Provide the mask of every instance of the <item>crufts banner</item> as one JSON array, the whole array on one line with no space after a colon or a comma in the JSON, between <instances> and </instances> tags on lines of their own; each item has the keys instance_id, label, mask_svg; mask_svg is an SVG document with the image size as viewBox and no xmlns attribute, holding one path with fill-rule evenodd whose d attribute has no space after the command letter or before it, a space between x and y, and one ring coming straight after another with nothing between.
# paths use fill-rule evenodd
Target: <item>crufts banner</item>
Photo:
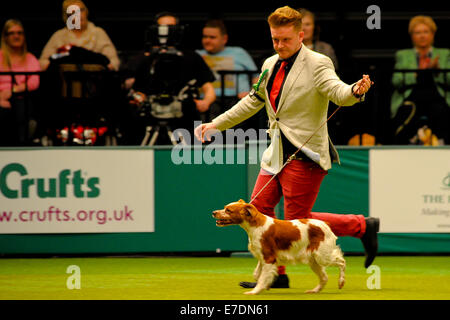
<instances>
[{"instance_id":1,"label":"crufts banner","mask_svg":"<svg viewBox=\"0 0 450 320\"><path fill-rule=\"evenodd\" d=\"M388 233L450 233L450 149L415 149L393 150L388 149L380 150L370 150L370 216L381 217L380 231Z\"/></svg>"},{"instance_id":2,"label":"crufts banner","mask_svg":"<svg viewBox=\"0 0 450 320\"><path fill-rule=\"evenodd\" d=\"M26 150L2 151L0 159L0 234L27 233L97 233L120 232L154 232L154 163L153 150L133 150L63 149L51 150Z\"/></svg>"}]
</instances>

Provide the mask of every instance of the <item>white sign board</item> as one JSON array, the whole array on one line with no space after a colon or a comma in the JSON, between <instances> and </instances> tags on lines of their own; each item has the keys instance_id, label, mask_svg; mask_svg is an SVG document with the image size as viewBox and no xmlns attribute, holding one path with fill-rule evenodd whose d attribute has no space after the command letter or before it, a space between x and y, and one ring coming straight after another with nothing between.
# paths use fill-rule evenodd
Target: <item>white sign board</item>
<instances>
[{"instance_id":1,"label":"white sign board","mask_svg":"<svg viewBox=\"0 0 450 320\"><path fill-rule=\"evenodd\" d=\"M374 149L370 150L370 216L380 217L380 232L393 233L445 233L450 232L450 149L424 149L417 149L391 150L387 149L381 150Z\"/></svg>"},{"instance_id":2,"label":"white sign board","mask_svg":"<svg viewBox=\"0 0 450 320\"><path fill-rule=\"evenodd\" d=\"M17 150L0 152L0 234L27 233L98 233L121 232L154 232L154 158L152 150L64 149L66 148L45 150Z\"/></svg>"}]
</instances>

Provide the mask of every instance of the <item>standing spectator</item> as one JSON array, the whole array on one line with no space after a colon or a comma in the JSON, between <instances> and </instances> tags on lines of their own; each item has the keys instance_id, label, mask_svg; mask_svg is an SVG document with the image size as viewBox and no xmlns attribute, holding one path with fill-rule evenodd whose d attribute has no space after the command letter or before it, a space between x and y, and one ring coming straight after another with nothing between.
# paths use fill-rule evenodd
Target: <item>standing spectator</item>
<instances>
[{"instance_id":1,"label":"standing spectator","mask_svg":"<svg viewBox=\"0 0 450 320\"><path fill-rule=\"evenodd\" d=\"M14 76L0 76L0 145L24 145L28 142L29 134L29 122L32 111L31 100L24 96L26 92L36 90L39 86L39 75L28 76L24 75L16 75ZM6 22L3 28L1 38L0 61L0 71L5 72L9 71L18 72L29 72L40 71L39 63L36 57L27 51L24 29L22 23L17 20L11 19Z\"/></svg>"},{"instance_id":2,"label":"standing spectator","mask_svg":"<svg viewBox=\"0 0 450 320\"><path fill-rule=\"evenodd\" d=\"M432 73L432 69L450 69L450 49L433 47L434 39L437 27L432 18L428 16L415 16L410 21L408 30L412 40L413 48L396 51L395 69L422 69L422 72L394 72L392 79L394 90L391 100L391 115L394 119L394 126L397 128L395 142L400 144L407 143L415 143L414 135L417 134L417 130L426 125L438 138L438 144L450 144L450 138L449 126L450 120L450 95L444 88L450 84L450 74L438 73ZM411 116L410 120L406 121Z\"/></svg>"},{"instance_id":3,"label":"standing spectator","mask_svg":"<svg viewBox=\"0 0 450 320\"><path fill-rule=\"evenodd\" d=\"M333 47L329 44L325 42L319 40L319 34L318 30L315 25L315 14L307 9L301 8L297 10L302 14L302 23L303 27L304 37L303 43L310 49L323 54L327 56L332 60L335 70L339 69L338 68L338 62Z\"/></svg>"},{"instance_id":4,"label":"standing spectator","mask_svg":"<svg viewBox=\"0 0 450 320\"><path fill-rule=\"evenodd\" d=\"M62 7L63 20L65 24L70 16L67 12L67 9L72 5L78 6L80 9L80 29L75 28L70 31L67 26L55 32L48 41L43 50L39 61L43 70L47 70L50 63L50 58L53 54L57 53L67 46L75 46L83 48L93 52L101 54L105 56L109 59L108 69L113 70L118 70L120 63L115 46L114 45L105 31L88 20L88 10L82 0L64 0Z\"/></svg>"}]
</instances>

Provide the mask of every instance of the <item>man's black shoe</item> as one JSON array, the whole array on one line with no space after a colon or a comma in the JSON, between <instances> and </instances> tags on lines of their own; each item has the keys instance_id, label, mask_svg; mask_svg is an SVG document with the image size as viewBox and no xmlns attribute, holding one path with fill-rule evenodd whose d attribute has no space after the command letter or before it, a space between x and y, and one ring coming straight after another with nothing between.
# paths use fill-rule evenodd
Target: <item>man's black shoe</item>
<instances>
[{"instance_id":1,"label":"man's black shoe","mask_svg":"<svg viewBox=\"0 0 450 320\"><path fill-rule=\"evenodd\" d=\"M379 230L379 226L380 222L379 218L369 217L365 218L366 224L366 229L365 233L362 237L361 240L365 250L366 257L364 266L367 268L371 265L375 258L377 254L378 248L378 241L377 234Z\"/></svg>"},{"instance_id":2,"label":"man's black shoe","mask_svg":"<svg viewBox=\"0 0 450 320\"><path fill-rule=\"evenodd\" d=\"M274 281L271 286L271 288L289 288L289 279L287 275L285 274L281 274L283 275L278 275ZM244 288L252 288L256 287L256 282L240 282L239 285Z\"/></svg>"}]
</instances>

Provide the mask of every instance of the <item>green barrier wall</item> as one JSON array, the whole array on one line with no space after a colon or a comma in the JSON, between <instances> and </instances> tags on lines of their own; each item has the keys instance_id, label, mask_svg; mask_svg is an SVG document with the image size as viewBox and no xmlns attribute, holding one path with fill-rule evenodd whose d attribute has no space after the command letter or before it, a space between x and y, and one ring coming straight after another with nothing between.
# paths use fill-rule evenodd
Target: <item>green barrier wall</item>
<instances>
[{"instance_id":1,"label":"green barrier wall","mask_svg":"<svg viewBox=\"0 0 450 320\"><path fill-rule=\"evenodd\" d=\"M217 228L211 214L214 209L222 208L225 204L242 198L248 201L259 169L259 164L186 164L176 165L171 162L171 148L155 147L155 233L65 234L30 234L0 235L0 254L80 254L103 253L196 252L235 251L247 251L247 237L244 231L236 226ZM339 148L341 159L341 166L335 165L324 180L321 190L313 210L322 212L368 214L369 198L369 179L368 148L345 148ZM380 234L379 250L383 253L450 253L450 234L434 234ZM343 236L338 240L344 252L364 252L360 240ZM223 157L231 156L235 157L239 149L226 149ZM277 214L283 217L282 202ZM191 152L202 152L198 149ZM149 149L140 149L144 152Z\"/></svg>"}]
</instances>

